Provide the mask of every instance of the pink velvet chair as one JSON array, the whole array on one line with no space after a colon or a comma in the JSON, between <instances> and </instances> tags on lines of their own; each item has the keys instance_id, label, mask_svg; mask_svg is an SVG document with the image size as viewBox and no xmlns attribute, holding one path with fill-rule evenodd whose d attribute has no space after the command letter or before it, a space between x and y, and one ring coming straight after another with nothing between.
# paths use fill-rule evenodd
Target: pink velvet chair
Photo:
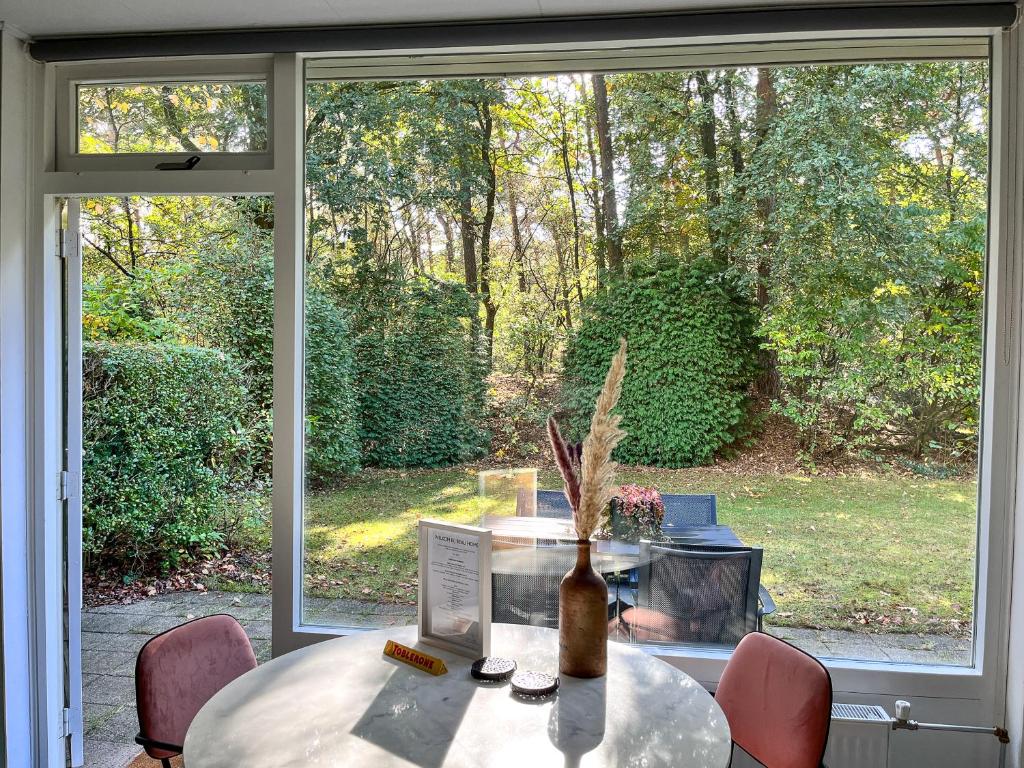
<instances>
[{"instance_id":1,"label":"pink velvet chair","mask_svg":"<svg viewBox=\"0 0 1024 768\"><path fill-rule=\"evenodd\" d=\"M250 642L243 628L232 616L221 614L193 620L153 637L142 647L137 658L135 674L137 708L140 730L135 739L150 757L160 760L166 768L170 768L170 758L181 754L187 729L202 706L215 694L234 679L258 665Z\"/></svg>"},{"instance_id":2,"label":"pink velvet chair","mask_svg":"<svg viewBox=\"0 0 1024 768\"><path fill-rule=\"evenodd\" d=\"M725 714L730 726L733 741L767 768L817 768L821 766L828 738L832 700L832 686L829 673L817 659L789 644L762 632L745 635L736 647L722 675L715 697Z\"/></svg>"}]
</instances>

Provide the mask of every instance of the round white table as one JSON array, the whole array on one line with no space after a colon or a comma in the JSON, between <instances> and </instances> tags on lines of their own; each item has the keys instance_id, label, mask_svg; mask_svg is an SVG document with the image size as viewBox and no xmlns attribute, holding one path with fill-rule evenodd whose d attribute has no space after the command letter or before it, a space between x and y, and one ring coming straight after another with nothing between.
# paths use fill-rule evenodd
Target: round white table
<instances>
[{"instance_id":1,"label":"round white table","mask_svg":"<svg viewBox=\"0 0 1024 768\"><path fill-rule=\"evenodd\" d=\"M686 766L690 768L726 768L731 756L731 736L725 717L713 698L691 677L640 650L610 642L607 676L588 681L564 676L556 696L529 702L512 695L508 683L482 684L469 677L472 660L426 646L421 649L444 659L449 673L438 678L383 656L386 639L416 646L415 626L356 634L328 641L279 657L238 678L213 697L195 717L184 743L184 762L190 768L287 768L312 766L449 768L575 766ZM516 658L520 670L557 671L558 638L555 630L495 623L492 630L492 654Z\"/></svg>"}]
</instances>

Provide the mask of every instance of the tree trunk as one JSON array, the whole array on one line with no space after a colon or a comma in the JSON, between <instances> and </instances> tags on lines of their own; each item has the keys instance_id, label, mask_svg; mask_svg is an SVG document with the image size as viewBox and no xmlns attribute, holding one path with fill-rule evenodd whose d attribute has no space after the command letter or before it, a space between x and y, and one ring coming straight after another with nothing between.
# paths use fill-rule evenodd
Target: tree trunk
<instances>
[{"instance_id":1,"label":"tree trunk","mask_svg":"<svg viewBox=\"0 0 1024 768\"><path fill-rule=\"evenodd\" d=\"M601 286L606 268L606 253L605 238L606 226L600 192L593 186L595 182L599 182L598 159L594 141L593 128L589 116L585 121L587 145L592 182L590 186L592 190L591 203L594 211L596 240L597 244L595 251L597 279L597 287Z\"/></svg>"},{"instance_id":2,"label":"tree trunk","mask_svg":"<svg viewBox=\"0 0 1024 768\"><path fill-rule=\"evenodd\" d=\"M592 78L596 119L596 125L600 155L605 227L604 238L606 249L608 270L612 273L621 275L623 271L623 258L615 192L614 171L614 158L609 116L607 86L603 75L595 74Z\"/></svg>"},{"instance_id":3,"label":"tree trunk","mask_svg":"<svg viewBox=\"0 0 1024 768\"><path fill-rule=\"evenodd\" d=\"M480 247L480 291L485 310L485 334L488 365L493 363L493 344L495 321L497 310L491 291L491 234L495 214L496 180L495 160L491 148L491 140L493 132L493 119L488 101L478 105L478 112L481 130L480 153L485 169L485 176L487 183L484 212L481 228Z\"/></svg>"},{"instance_id":4,"label":"tree trunk","mask_svg":"<svg viewBox=\"0 0 1024 768\"><path fill-rule=\"evenodd\" d=\"M581 282L580 237L579 218L576 199L574 180L568 150L568 132L564 115L560 116L561 128L561 144L560 151L570 204L573 234L573 261L574 281L578 302L582 305L583 299Z\"/></svg>"},{"instance_id":5,"label":"tree trunk","mask_svg":"<svg viewBox=\"0 0 1024 768\"><path fill-rule=\"evenodd\" d=\"M756 294L757 306L762 314L766 313L771 299L768 288L772 273L771 254L779 241L772 222L776 204L775 194L768 194L757 198L756 210L762 233L762 246L756 268L758 278ZM772 69L760 68L757 72L755 122L755 134L758 148L765 141L778 114L778 104ZM781 385L777 353L771 349L765 349L760 352L761 373L755 385L758 393L766 399L775 400L781 395Z\"/></svg>"},{"instance_id":6,"label":"tree trunk","mask_svg":"<svg viewBox=\"0 0 1024 768\"><path fill-rule=\"evenodd\" d=\"M711 251L717 261L726 264L727 260L721 229L715 220L715 211L721 204L721 185L718 164L718 148L716 132L716 118L714 104L715 88L708 79L708 72L704 70L695 73L701 105L698 117L703 176L704 174L707 215L707 227Z\"/></svg>"},{"instance_id":7,"label":"tree trunk","mask_svg":"<svg viewBox=\"0 0 1024 768\"><path fill-rule=\"evenodd\" d=\"M445 263L446 269L449 274L454 272L455 254L454 233L450 222L446 215L439 215L440 221L445 238Z\"/></svg>"},{"instance_id":8,"label":"tree trunk","mask_svg":"<svg viewBox=\"0 0 1024 768\"><path fill-rule=\"evenodd\" d=\"M507 182L508 192L508 201L513 243L513 258L517 276L519 292L525 294L529 292L529 286L527 280L525 258L525 251L523 243L521 225L519 217L517 192L513 179L509 178Z\"/></svg>"},{"instance_id":9,"label":"tree trunk","mask_svg":"<svg viewBox=\"0 0 1024 768\"><path fill-rule=\"evenodd\" d=\"M463 181L460 198L460 229L462 243L465 284L468 291L475 297L478 293L478 277L475 247L475 223L472 208L471 192L468 183Z\"/></svg>"}]
</instances>

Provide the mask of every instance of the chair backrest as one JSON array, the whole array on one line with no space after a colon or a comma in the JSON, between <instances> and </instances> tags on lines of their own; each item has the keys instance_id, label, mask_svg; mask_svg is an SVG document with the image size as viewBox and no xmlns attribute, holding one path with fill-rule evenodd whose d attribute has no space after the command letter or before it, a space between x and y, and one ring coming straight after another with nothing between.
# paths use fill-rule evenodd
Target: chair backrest
<instances>
[{"instance_id":1,"label":"chair backrest","mask_svg":"<svg viewBox=\"0 0 1024 768\"><path fill-rule=\"evenodd\" d=\"M531 625L558 628L559 588L562 579L575 563L578 548L574 545L539 546L532 549L533 556L528 565L518 572L492 572L492 621L502 623Z\"/></svg>"},{"instance_id":2,"label":"chair backrest","mask_svg":"<svg viewBox=\"0 0 1024 768\"><path fill-rule=\"evenodd\" d=\"M717 497L713 494L702 495L698 494L662 494L661 496L665 509L665 515L661 527L669 533L674 528L699 527L717 525Z\"/></svg>"},{"instance_id":3,"label":"chair backrest","mask_svg":"<svg viewBox=\"0 0 1024 768\"><path fill-rule=\"evenodd\" d=\"M733 741L767 768L820 768L828 739L832 700L832 686L829 673L814 657L770 635L754 633L745 637L735 649L721 677L715 696L729 723Z\"/></svg>"},{"instance_id":4,"label":"chair backrest","mask_svg":"<svg viewBox=\"0 0 1024 768\"><path fill-rule=\"evenodd\" d=\"M234 679L258 665L250 642L243 628L232 616L221 614L193 620L151 638L142 648L137 656L135 674L137 707L141 737L170 745L182 745L188 728L200 708L215 694ZM178 753L147 747L145 752L158 760Z\"/></svg>"},{"instance_id":5,"label":"chair backrest","mask_svg":"<svg viewBox=\"0 0 1024 768\"><path fill-rule=\"evenodd\" d=\"M638 582L638 605L672 619L679 642L688 642L733 645L757 628L758 593L762 558L761 548L738 548L673 544L655 544L641 540Z\"/></svg>"},{"instance_id":6,"label":"chair backrest","mask_svg":"<svg viewBox=\"0 0 1024 768\"><path fill-rule=\"evenodd\" d=\"M572 519L572 511L567 499L563 491L537 490L536 517L568 519Z\"/></svg>"}]
</instances>

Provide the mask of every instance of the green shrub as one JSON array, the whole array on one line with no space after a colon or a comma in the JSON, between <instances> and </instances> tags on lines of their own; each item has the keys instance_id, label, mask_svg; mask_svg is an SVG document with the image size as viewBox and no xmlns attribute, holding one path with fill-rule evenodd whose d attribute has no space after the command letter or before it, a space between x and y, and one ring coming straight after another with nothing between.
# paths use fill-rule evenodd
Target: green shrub
<instances>
[{"instance_id":1,"label":"green shrub","mask_svg":"<svg viewBox=\"0 0 1024 768\"><path fill-rule=\"evenodd\" d=\"M614 454L622 463L679 468L707 463L719 449L735 440L746 418L748 389L755 373L754 314L735 284L704 261L687 266L673 262L641 269L594 295L586 307L581 328L570 340L565 360L562 398L568 417L566 426L575 439L582 439L588 428L594 404L620 337L627 338L629 346L626 376L618 409L622 416L622 426L628 434Z\"/></svg>"},{"instance_id":2,"label":"green shrub","mask_svg":"<svg viewBox=\"0 0 1024 768\"><path fill-rule=\"evenodd\" d=\"M251 477L248 434L241 426L248 399L238 364L229 356L214 350L165 344L86 342L84 349L83 390L83 486L84 550L95 564L117 566L129 572L164 571L186 556L219 548Z\"/></svg>"},{"instance_id":3,"label":"green shrub","mask_svg":"<svg viewBox=\"0 0 1024 768\"><path fill-rule=\"evenodd\" d=\"M337 306L313 284L306 289L305 308L306 335L305 386L306 429L305 460L307 479L315 484L324 484L340 476L357 472L360 465L357 404L352 378L354 361L348 319L344 310ZM204 269L203 287L208 295L209 318L204 336L209 342L234 354L241 362L256 410L253 420L259 423L260 447L256 463L269 476L271 466L273 393L273 260L269 254L258 250L256 255L233 249L214 255Z\"/></svg>"},{"instance_id":4,"label":"green shrub","mask_svg":"<svg viewBox=\"0 0 1024 768\"><path fill-rule=\"evenodd\" d=\"M352 308L355 337L356 375L363 460L368 464L383 467L430 467L447 465L481 456L489 443L483 426L486 365L482 357L479 325L475 321L477 304L461 286L423 279L403 280L381 274L363 273L343 287L344 301Z\"/></svg>"}]
</instances>

